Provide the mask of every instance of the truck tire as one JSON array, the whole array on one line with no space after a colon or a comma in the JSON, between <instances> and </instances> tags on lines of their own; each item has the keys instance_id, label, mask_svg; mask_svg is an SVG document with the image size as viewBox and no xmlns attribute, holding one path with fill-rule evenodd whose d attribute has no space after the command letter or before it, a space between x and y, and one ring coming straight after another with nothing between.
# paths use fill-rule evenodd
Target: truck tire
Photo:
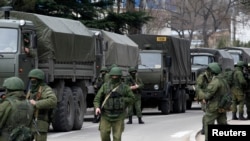
<instances>
[{"instance_id":1,"label":"truck tire","mask_svg":"<svg viewBox=\"0 0 250 141\"><path fill-rule=\"evenodd\" d=\"M75 110L73 96L71 89L68 87L64 87L64 89L62 95L62 99L57 105L56 112L55 110L54 122L52 122L52 124L54 131L59 131L66 132L72 130L74 122Z\"/></svg>"},{"instance_id":2,"label":"truck tire","mask_svg":"<svg viewBox=\"0 0 250 141\"><path fill-rule=\"evenodd\" d=\"M160 107L162 114L167 115L170 113L170 104L169 100L164 101L166 100L162 101L161 102L161 106L160 104L161 108Z\"/></svg>"},{"instance_id":3,"label":"truck tire","mask_svg":"<svg viewBox=\"0 0 250 141\"><path fill-rule=\"evenodd\" d=\"M183 103L182 98L182 93L180 89L177 89L175 92L176 97L175 98L173 105L173 112L176 113L180 113L182 110L182 101Z\"/></svg>"},{"instance_id":4,"label":"truck tire","mask_svg":"<svg viewBox=\"0 0 250 141\"><path fill-rule=\"evenodd\" d=\"M81 88L79 87L74 86L73 88L72 86L73 100L74 98L75 111L75 115L73 127L73 130L80 130L82 127L84 120L84 112L85 112L84 108L84 104L86 101L83 96L83 93Z\"/></svg>"}]
</instances>

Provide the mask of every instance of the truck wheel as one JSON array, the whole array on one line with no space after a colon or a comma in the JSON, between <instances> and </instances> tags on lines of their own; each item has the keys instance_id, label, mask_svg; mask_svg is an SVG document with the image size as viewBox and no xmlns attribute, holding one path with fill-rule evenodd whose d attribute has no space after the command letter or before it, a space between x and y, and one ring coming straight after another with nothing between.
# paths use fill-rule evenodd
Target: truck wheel
<instances>
[{"instance_id":1,"label":"truck wheel","mask_svg":"<svg viewBox=\"0 0 250 141\"><path fill-rule=\"evenodd\" d=\"M74 117L75 111L73 97L71 89L68 87L64 87L64 88L62 96L62 100L59 102L58 103L55 113L54 122L52 124L54 130L56 131L60 131L64 132L72 130L74 121Z\"/></svg>"},{"instance_id":2,"label":"truck wheel","mask_svg":"<svg viewBox=\"0 0 250 141\"><path fill-rule=\"evenodd\" d=\"M168 100L166 101L162 101L160 107L161 105L161 110L162 114L167 115L170 113L170 104Z\"/></svg>"},{"instance_id":3,"label":"truck wheel","mask_svg":"<svg viewBox=\"0 0 250 141\"><path fill-rule=\"evenodd\" d=\"M176 97L173 104L173 112L176 113L180 113L182 110L182 101L183 103L182 98L182 93L180 89L178 89L175 91Z\"/></svg>"},{"instance_id":4,"label":"truck wheel","mask_svg":"<svg viewBox=\"0 0 250 141\"><path fill-rule=\"evenodd\" d=\"M73 127L73 130L80 130L82 127L84 120L84 104L86 101L85 99L84 101L83 94L83 93L80 87L72 87L73 99L74 99L75 111L75 115Z\"/></svg>"},{"instance_id":5,"label":"truck wheel","mask_svg":"<svg viewBox=\"0 0 250 141\"><path fill-rule=\"evenodd\" d=\"M183 89L181 90L182 96L182 111L180 112L185 113L186 111L186 101L187 101L186 97L186 93L185 89Z\"/></svg>"}]
</instances>

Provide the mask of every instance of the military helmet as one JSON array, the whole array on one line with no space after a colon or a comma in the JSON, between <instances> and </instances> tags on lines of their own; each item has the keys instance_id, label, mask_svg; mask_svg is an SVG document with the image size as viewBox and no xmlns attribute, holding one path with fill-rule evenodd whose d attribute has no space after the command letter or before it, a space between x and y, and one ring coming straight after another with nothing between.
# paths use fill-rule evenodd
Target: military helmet
<instances>
[{"instance_id":1,"label":"military helmet","mask_svg":"<svg viewBox=\"0 0 250 141\"><path fill-rule=\"evenodd\" d=\"M5 89L14 90L24 90L25 88L23 80L22 80L18 77L11 77L4 80L3 86Z\"/></svg>"},{"instance_id":2,"label":"military helmet","mask_svg":"<svg viewBox=\"0 0 250 141\"><path fill-rule=\"evenodd\" d=\"M218 63L214 62L215 63L210 63L209 62L208 67L212 72L213 73L217 74L221 73L221 68Z\"/></svg>"},{"instance_id":3,"label":"military helmet","mask_svg":"<svg viewBox=\"0 0 250 141\"><path fill-rule=\"evenodd\" d=\"M236 65L236 66L240 67L244 67L245 63L242 61L238 61Z\"/></svg>"},{"instance_id":4,"label":"military helmet","mask_svg":"<svg viewBox=\"0 0 250 141\"><path fill-rule=\"evenodd\" d=\"M120 68L118 67L114 67L110 70L109 75L113 76L111 75L114 75L121 76L122 74L122 72Z\"/></svg>"},{"instance_id":5,"label":"military helmet","mask_svg":"<svg viewBox=\"0 0 250 141\"><path fill-rule=\"evenodd\" d=\"M44 80L45 75L43 71L39 69L34 69L30 71L28 77L30 78L33 77L31 78L36 78L42 80Z\"/></svg>"},{"instance_id":6,"label":"military helmet","mask_svg":"<svg viewBox=\"0 0 250 141\"><path fill-rule=\"evenodd\" d=\"M129 69L129 73L133 72L137 72L137 69L134 67L130 67Z\"/></svg>"},{"instance_id":7,"label":"military helmet","mask_svg":"<svg viewBox=\"0 0 250 141\"><path fill-rule=\"evenodd\" d=\"M108 71L107 67L102 67L100 71L101 72L108 72Z\"/></svg>"}]
</instances>

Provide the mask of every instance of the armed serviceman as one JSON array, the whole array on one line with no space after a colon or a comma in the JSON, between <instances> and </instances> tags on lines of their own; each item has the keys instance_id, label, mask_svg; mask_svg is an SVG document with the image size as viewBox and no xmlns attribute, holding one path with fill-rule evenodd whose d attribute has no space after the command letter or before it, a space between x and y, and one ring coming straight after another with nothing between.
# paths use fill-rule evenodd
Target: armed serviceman
<instances>
[{"instance_id":1,"label":"armed serviceman","mask_svg":"<svg viewBox=\"0 0 250 141\"><path fill-rule=\"evenodd\" d=\"M243 89L245 89L247 85L247 83L246 79L245 79L243 74L243 70L245 63L243 61L239 61L235 66L235 68L233 76L233 82L231 90L233 98L232 111L232 118L233 120L237 120L238 118L236 114L238 113L236 112L239 111L239 120L245 120L244 115L243 117L244 113L245 95L243 91ZM237 104L238 105L238 111L237 109Z\"/></svg>"},{"instance_id":2,"label":"armed serviceman","mask_svg":"<svg viewBox=\"0 0 250 141\"><path fill-rule=\"evenodd\" d=\"M110 137L111 131L113 135L113 141L121 141L122 132L124 131L124 120L126 117L126 111L127 107L131 104L133 104L134 100L135 100L134 95L129 86L121 80L122 74L122 70L118 67L113 67L110 71L109 73L110 77L110 81L104 83L96 95L93 103L96 110L96 112L95 110L96 115L101 114L101 118L99 128L101 137L101 141L111 141Z\"/></svg>"},{"instance_id":3,"label":"armed serviceman","mask_svg":"<svg viewBox=\"0 0 250 141\"><path fill-rule=\"evenodd\" d=\"M57 104L57 98L51 87L48 86L44 81L45 75L43 71L39 69L34 69L29 72L28 76L31 82L31 87L29 92L26 96L30 99L30 103L35 107L34 118L34 124L32 124L32 128L35 134L34 136L35 140L36 141L46 141L47 139L47 134L49 127L49 110L55 108Z\"/></svg>"},{"instance_id":4,"label":"armed serviceman","mask_svg":"<svg viewBox=\"0 0 250 141\"><path fill-rule=\"evenodd\" d=\"M20 78L16 77L11 77L9 78L8 78L4 81L3 86L6 90L5 91L5 98L3 98L1 103L0 104L0 141L8 141L12 140L19 141L27 141L25 140L31 141L32 139L32 133L30 132L23 133L24 130L20 130L26 128L18 128L22 126L29 128L32 122L32 118L34 110L33 106L26 100L26 95L25 97L24 89L25 87L23 82ZM16 132L14 132L18 129L20 131Z\"/></svg>"},{"instance_id":5,"label":"armed serviceman","mask_svg":"<svg viewBox=\"0 0 250 141\"><path fill-rule=\"evenodd\" d=\"M227 118L226 111L223 111L219 109L219 107L220 101L224 94L228 93L229 90L228 89L229 86L227 82L223 77L223 75L218 75L221 73L221 69L218 63L210 63L208 66L212 73L212 79L210 83L209 83L205 92L206 93L199 93L199 97L200 97L205 100L206 104L206 110L204 118L205 120L205 141L208 141L208 125L212 125L216 123L214 122L217 121L217 124L226 125L227 123Z\"/></svg>"},{"instance_id":6,"label":"armed serviceman","mask_svg":"<svg viewBox=\"0 0 250 141\"><path fill-rule=\"evenodd\" d=\"M208 66L207 69L197 77L196 81L195 88L196 97L199 102L201 102L201 107L204 112L205 112L206 108L206 104L204 100L205 99L200 99L198 96L205 93L207 87L212 78L212 74ZM204 134L205 133L204 128L204 121L205 123L204 114L202 120L202 125L201 134Z\"/></svg>"},{"instance_id":7,"label":"armed serviceman","mask_svg":"<svg viewBox=\"0 0 250 141\"><path fill-rule=\"evenodd\" d=\"M245 98L246 108L247 116L247 120L250 120L250 63L247 64L247 69L245 77L247 81L247 88L245 94L246 94Z\"/></svg>"},{"instance_id":8,"label":"armed serviceman","mask_svg":"<svg viewBox=\"0 0 250 141\"><path fill-rule=\"evenodd\" d=\"M126 80L126 83L129 85L135 96L135 103L132 105L128 107L128 115L129 119L127 123L128 124L132 124L132 117L134 113L133 109L135 108L135 112L137 116L138 120L139 125L140 124L144 124L144 121L142 120L141 103L141 89L144 85L142 81L138 76L137 73L137 69L134 67L130 67L129 70L129 74L130 74Z\"/></svg>"}]
</instances>

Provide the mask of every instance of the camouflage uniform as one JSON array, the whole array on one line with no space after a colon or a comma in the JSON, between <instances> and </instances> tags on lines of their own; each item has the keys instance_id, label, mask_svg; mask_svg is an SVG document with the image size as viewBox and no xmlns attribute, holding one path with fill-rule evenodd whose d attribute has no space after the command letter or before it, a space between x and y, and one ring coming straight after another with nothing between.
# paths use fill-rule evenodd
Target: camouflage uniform
<instances>
[{"instance_id":1,"label":"camouflage uniform","mask_svg":"<svg viewBox=\"0 0 250 141\"><path fill-rule=\"evenodd\" d=\"M133 104L135 98L134 97L133 93L129 87L129 86L122 82L121 81L121 77L122 73L120 68L118 67L113 67L110 72L111 79L109 82L105 82L99 90L96 96L95 97L93 104L96 109L96 114L101 114L101 118L100 122L99 127L100 132L102 141L110 141L110 135L112 130L113 137L113 141L121 141L122 132L124 131L124 120L126 116L126 109L128 105Z\"/></svg>"},{"instance_id":2,"label":"camouflage uniform","mask_svg":"<svg viewBox=\"0 0 250 141\"><path fill-rule=\"evenodd\" d=\"M143 121L142 120L141 103L141 94L140 90L144 85L142 81L136 74L137 74L137 70L133 67L129 68L129 70L130 74L125 81L127 82L125 83L132 87L134 88L130 90L134 91L133 92L135 97L135 103L132 105L128 107L128 111L129 121L128 120L127 124L132 124L132 116L134 113L133 109L135 108L136 116L137 114L138 122L139 124L143 124L145 122Z\"/></svg>"},{"instance_id":3,"label":"camouflage uniform","mask_svg":"<svg viewBox=\"0 0 250 141\"><path fill-rule=\"evenodd\" d=\"M197 100L201 102L201 107L204 112L205 112L206 106L206 105L203 100L204 99L201 99L197 96L203 94L204 94L208 84L211 80L211 72L207 69L197 77L196 82L195 89ZM205 118L204 120L204 116L203 114L202 123L202 128L201 133L203 134L205 133L204 128L204 124Z\"/></svg>"},{"instance_id":4,"label":"camouflage uniform","mask_svg":"<svg viewBox=\"0 0 250 141\"><path fill-rule=\"evenodd\" d=\"M244 77L243 72L244 62L240 61L236 64L235 69L233 76L233 84L231 88L231 91L233 96L232 113L232 119L236 120L237 119L238 119L236 115L237 111L237 106L239 103L239 118L240 120L244 120L245 119L243 115L244 115L244 110L245 96L243 90L246 87L247 83L245 78Z\"/></svg>"},{"instance_id":5,"label":"camouflage uniform","mask_svg":"<svg viewBox=\"0 0 250 141\"><path fill-rule=\"evenodd\" d=\"M35 100L35 104L33 104L35 107L34 119L36 123L36 125L34 124L32 124L32 129L35 133L35 141L46 141L47 139L47 134L49 127L49 110L55 108L57 104L57 98L55 94L51 88L44 82L44 73L42 70L36 69L34 69L29 72L29 78L31 81L31 86L30 93L28 93L30 101ZM39 134L37 132L38 130Z\"/></svg>"},{"instance_id":6,"label":"camouflage uniform","mask_svg":"<svg viewBox=\"0 0 250 141\"><path fill-rule=\"evenodd\" d=\"M206 106L205 119L205 140L207 141L208 139L208 125L215 124L215 119L217 122L217 124L223 124L223 125L227 124L227 118L226 113L225 111L221 112L219 108L218 109L219 105L220 99L224 96L222 95L228 92L228 84L224 78L223 79L222 75L217 75L221 73L221 69L218 63L211 63L210 62L209 67L214 75L211 81L208 85L206 91L206 93L204 94L199 95L199 97L204 98L206 102Z\"/></svg>"},{"instance_id":7,"label":"camouflage uniform","mask_svg":"<svg viewBox=\"0 0 250 141\"><path fill-rule=\"evenodd\" d=\"M17 113L13 113L18 111L16 111L17 110L12 108L19 107L20 107L20 102L17 101L26 101L26 99L24 91L24 84L22 80L20 78L16 77L10 77L4 81L3 88L4 86L7 90L5 96L6 96L2 101L0 104L0 130L1 128L0 135L0 140L3 141L9 141L10 133L13 129L19 127L17 126L23 125L29 127L32 122L33 108L33 106L27 107L30 105L26 104L21 106L23 111L19 111L17 112L22 112L22 114ZM18 117L12 117L16 114L18 114ZM14 105L11 104L11 101L13 101Z\"/></svg>"}]
</instances>

